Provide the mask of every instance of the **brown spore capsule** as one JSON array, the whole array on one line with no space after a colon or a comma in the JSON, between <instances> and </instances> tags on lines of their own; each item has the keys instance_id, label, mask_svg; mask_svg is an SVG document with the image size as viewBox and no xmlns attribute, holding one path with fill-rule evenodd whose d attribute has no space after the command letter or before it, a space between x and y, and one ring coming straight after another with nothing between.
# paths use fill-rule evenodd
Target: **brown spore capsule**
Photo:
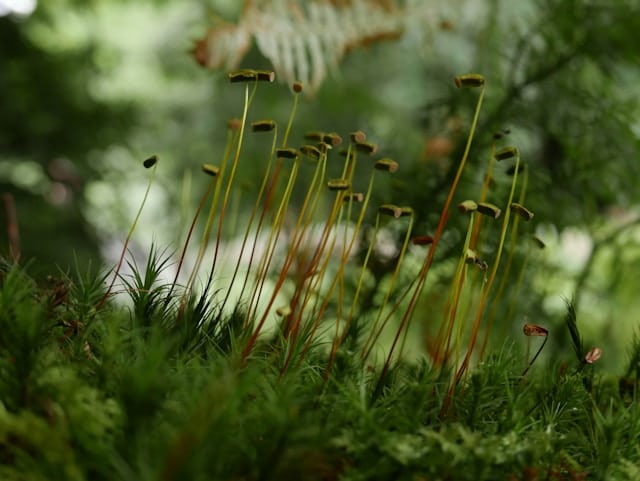
<instances>
[{"instance_id":1,"label":"brown spore capsule","mask_svg":"<svg viewBox=\"0 0 640 481\"><path fill-rule=\"evenodd\" d=\"M153 155L143 161L143 166L148 169L152 167L157 163L158 159L157 155Z\"/></svg>"},{"instance_id":2,"label":"brown spore capsule","mask_svg":"<svg viewBox=\"0 0 640 481\"><path fill-rule=\"evenodd\" d=\"M294 159L298 157L299 153L300 152L296 149L292 148L279 148L275 150L277 157L281 158L285 158Z\"/></svg>"},{"instance_id":3,"label":"brown spore capsule","mask_svg":"<svg viewBox=\"0 0 640 481\"><path fill-rule=\"evenodd\" d=\"M485 80L483 76L479 74L463 74L465 75L455 76L454 80L456 87L461 88L475 88L483 86L485 84Z\"/></svg>"}]
</instances>

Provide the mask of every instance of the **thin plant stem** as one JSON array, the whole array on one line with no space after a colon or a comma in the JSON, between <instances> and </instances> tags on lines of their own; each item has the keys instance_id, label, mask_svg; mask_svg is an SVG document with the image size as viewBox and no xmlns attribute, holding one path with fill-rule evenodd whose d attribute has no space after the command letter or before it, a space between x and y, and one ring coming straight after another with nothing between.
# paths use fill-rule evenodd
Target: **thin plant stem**
<instances>
[{"instance_id":1,"label":"thin plant stem","mask_svg":"<svg viewBox=\"0 0 640 481\"><path fill-rule=\"evenodd\" d=\"M249 85L245 84L244 101L244 105L236 151L231 167L229 176L226 180L226 188L220 211L219 218L217 235L213 259L208 279L204 291L208 292L212 282L219 253L223 230L223 226L230 193L233 183L238 165L243 142L244 134L249 106L257 88L257 81L255 81L250 100L249 95Z\"/></svg>"},{"instance_id":2,"label":"thin plant stem","mask_svg":"<svg viewBox=\"0 0 640 481\"><path fill-rule=\"evenodd\" d=\"M250 297L249 306L245 322L245 328L251 321L256 314L264 286L277 245L284 220L284 215L287 209L290 194L293 187L293 182L297 174L298 158L296 158L294 165L290 174L284 194L276 211L276 213L268 239L264 256L263 256L258 268L258 274ZM258 226L259 230L262 225L267 210L278 184L283 158L278 158L274 174L267 189L267 193ZM293 123L297 112L299 101L299 92L294 90L294 100L282 141L282 148L286 147ZM259 323L260 329L263 322ZM253 251L255 251L255 241Z\"/></svg>"},{"instance_id":3,"label":"thin plant stem","mask_svg":"<svg viewBox=\"0 0 640 481\"><path fill-rule=\"evenodd\" d=\"M440 338L437 344L437 348L436 355L434 359L434 364L446 363L448 356L450 347L450 343L459 303L467 271L467 253L470 248L472 237L475 218L481 216L476 216L474 212L469 213L469 222L462 252L457 266L455 275L452 281L452 293L451 306L448 313L448 322L443 321L441 324L447 326L444 338ZM443 340L445 345L443 351Z\"/></svg>"},{"instance_id":4,"label":"thin plant stem","mask_svg":"<svg viewBox=\"0 0 640 481\"><path fill-rule=\"evenodd\" d=\"M188 296L194 281L200 269L209 240L213 222L220 196L222 182L219 180L216 184L209 210L206 223L198 252L194 266L188 279L183 297L183 303ZM234 145L238 137L238 132L230 128L227 134L227 141L220 165L219 178L223 178L226 172L226 168Z\"/></svg>"},{"instance_id":5,"label":"thin plant stem","mask_svg":"<svg viewBox=\"0 0 640 481\"><path fill-rule=\"evenodd\" d=\"M266 169L255 203L248 220L247 225L242 241L239 255L223 301L220 310L223 311L229 298L237 275L239 270L252 225L254 221L264 194L270 174L273 162L273 157L277 140L277 125L274 130L272 145ZM241 291L243 293L250 273L256 245L260 230L261 223L256 232L247 270L247 274L245 277Z\"/></svg>"},{"instance_id":6,"label":"thin plant stem","mask_svg":"<svg viewBox=\"0 0 640 481\"><path fill-rule=\"evenodd\" d=\"M402 331L409 327L417 301L421 294L434 256L437 245L441 237L448 218L449 210L455 193L467 160L477 124L485 92L485 84L483 83L481 89L464 152L457 171L447 196L440 218L438 225L433 237L433 242L429 250L420 272L417 282L398 328L380 375L376 391L382 386L385 377L391 365L395 348L400 338Z\"/></svg>"},{"instance_id":7,"label":"thin plant stem","mask_svg":"<svg viewBox=\"0 0 640 481\"><path fill-rule=\"evenodd\" d=\"M344 277L344 271L346 262L352 250L359 235L366 211L371 195L375 174L375 170L370 177L368 187L363 201L358 219L355 226L347 252L343 256L336 279ZM337 350L344 340L348 331L350 325L353 318L354 305L353 303L345 321L342 335L334 338L329 360L325 372L325 378L331 368ZM330 300L326 297L319 311L318 318L321 318ZM304 352L310 347L311 341L308 339ZM362 278L361 276L358 285L361 284Z\"/></svg>"},{"instance_id":8,"label":"thin plant stem","mask_svg":"<svg viewBox=\"0 0 640 481\"><path fill-rule=\"evenodd\" d=\"M544 336L544 340L540 347L523 372L521 376L524 377L528 372L542 351L548 339L548 336Z\"/></svg>"},{"instance_id":9,"label":"thin plant stem","mask_svg":"<svg viewBox=\"0 0 640 481\"><path fill-rule=\"evenodd\" d=\"M17 218L17 213L15 205L15 199L13 194L5 192L3 195L3 200L6 218L6 227L9 244L9 249L11 258L14 263L18 264L21 255L20 242L19 226Z\"/></svg>"},{"instance_id":10,"label":"thin plant stem","mask_svg":"<svg viewBox=\"0 0 640 481\"><path fill-rule=\"evenodd\" d=\"M305 294L303 298L304 286L308 278L315 274L319 276L322 275L322 270L327 267L325 262L322 269L318 270L317 267L320 263L330 238L335 240L335 235L331 235L335 232L334 226L341 210L342 200L345 192L339 191L336 195L328 217L326 221L321 235L308 264L302 271L302 278L292 298L291 305L292 313L285 324L284 333L286 337L290 336L293 332L294 339L297 334L300 318L298 308L298 304L302 296L303 302L302 307L304 307L304 301L307 297Z\"/></svg>"},{"instance_id":11,"label":"thin plant stem","mask_svg":"<svg viewBox=\"0 0 640 481\"><path fill-rule=\"evenodd\" d=\"M362 359L366 360L369 356L373 348L385 329L389 319L388 317L378 326L383 313L388 303L396 283L408 245L413 230L414 217L412 212L409 222L409 225L393 272L383 300L370 331L370 335L364 345Z\"/></svg>"},{"instance_id":12,"label":"thin plant stem","mask_svg":"<svg viewBox=\"0 0 640 481\"><path fill-rule=\"evenodd\" d=\"M492 142L490 150L490 156L488 162L487 168L480 195L479 202L486 202L487 196L492 180L493 162L494 164L495 143ZM472 249L476 250L481 226L482 224L483 216L477 216L471 240L469 246Z\"/></svg>"},{"instance_id":13,"label":"thin plant stem","mask_svg":"<svg viewBox=\"0 0 640 481\"><path fill-rule=\"evenodd\" d=\"M165 299L164 308L166 308L171 298L174 289L177 284L180 273L186 256L186 252L189 244L197 221L206 201L210 196L217 179L217 177L209 181L209 185L205 193L202 197L200 201L195 214L190 225L187 236L184 243L182 251L180 256L178 266L173 281Z\"/></svg>"},{"instance_id":14,"label":"thin plant stem","mask_svg":"<svg viewBox=\"0 0 640 481\"><path fill-rule=\"evenodd\" d=\"M482 318L487 301L499 267L505 239L510 217L510 208L505 209L498 247L496 255L491 272L481 297L474 321L467 351L461 365L457 371L454 379L444 400L441 412L442 418L447 412L451 402L457 385L466 371L469 365L471 356L476 343ZM516 158L515 170L507 205L510 206L514 197L518 174L520 159L519 153L517 153Z\"/></svg>"},{"instance_id":15,"label":"thin plant stem","mask_svg":"<svg viewBox=\"0 0 640 481\"><path fill-rule=\"evenodd\" d=\"M280 203L277 209L268 238L266 253L262 260L259 270L259 275L257 279L248 315L248 319L252 318L258 306L269 270L278 244L284 222L285 215L298 171L299 163L299 158L296 158L292 167L286 187ZM273 302L269 302L269 307L263 314L263 319L258 324L257 330L261 329L265 321ZM294 249L290 249L285 260L285 266L288 265L288 259L292 258L295 251ZM282 284L278 283L272 297L272 301L274 301ZM284 282L285 274L285 267L281 271L282 283Z\"/></svg>"},{"instance_id":16,"label":"thin plant stem","mask_svg":"<svg viewBox=\"0 0 640 481\"><path fill-rule=\"evenodd\" d=\"M148 196L152 184L154 179L158 163L156 162L152 165L152 169L142 201L131 226L125 241L121 254L110 285L96 305L96 310L100 310L110 295L112 289L119 274L127 250L128 244L132 236L137 224Z\"/></svg>"},{"instance_id":17,"label":"thin plant stem","mask_svg":"<svg viewBox=\"0 0 640 481\"><path fill-rule=\"evenodd\" d=\"M503 273L495 295L490 307L487 320L487 326L480 351L480 359L482 359L488 344L489 337L495 316L499 301L506 285L513 262L518 235L519 231L520 217L516 216L512 226L511 231L508 254ZM525 163L522 180L522 185L518 201L521 205L524 204L528 185L528 169ZM516 299L518 289L526 263L525 261L522 266L521 270L518 276L519 281L516 284L516 289L511 299ZM507 315L508 320L511 315Z\"/></svg>"},{"instance_id":18,"label":"thin plant stem","mask_svg":"<svg viewBox=\"0 0 640 481\"><path fill-rule=\"evenodd\" d=\"M312 294L322 282L328 265L331 259L332 254L338 235L338 228L333 228L328 233L331 239L327 248L326 243L316 263L312 258L310 265L305 271L292 301L292 312L289 318L289 322L285 329L285 333L288 337L289 342L291 346L295 345L299 334L302 318L306 311L306 307ZM313 340L318 326L322 318L322 314L315 314L315 319L310 328L307 338L309 342ZM289 352L281 371L283 375L291 361L291 357L294 351L293 346ZM319 263L323 252L324 254L324 260L321 264L320 270L315 268ZM336 224L339 225L342 214L342 209L340 208ZM344 194L343 192L338 192L337 196L340 197L340 201ZM332 285L335 286L335 282L339 277L335 276ZM306 354L307 350L305 345L302 352ZM302 302L298 301L302 296Z\"/></svg>"}]
</instances>

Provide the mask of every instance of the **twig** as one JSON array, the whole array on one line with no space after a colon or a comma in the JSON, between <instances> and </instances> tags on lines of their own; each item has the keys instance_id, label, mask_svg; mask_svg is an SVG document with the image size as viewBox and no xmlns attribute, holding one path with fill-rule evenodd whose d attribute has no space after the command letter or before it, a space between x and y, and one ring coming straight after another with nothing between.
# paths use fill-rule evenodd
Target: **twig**
<instances>
[{"instance_id":1,"label":"twig","mask_svg":"<svg viewBox=\"0 0 640 481\"><path fill-rule=\"evenodd\" d=\"M21 256L19 228L17 220L17 215L15 205L15 200L13 194L6 192L3 195L3 200L5 209L7 232L9 244L9 249L12 260L17 264Z\"/></svg>"}]
</instances>

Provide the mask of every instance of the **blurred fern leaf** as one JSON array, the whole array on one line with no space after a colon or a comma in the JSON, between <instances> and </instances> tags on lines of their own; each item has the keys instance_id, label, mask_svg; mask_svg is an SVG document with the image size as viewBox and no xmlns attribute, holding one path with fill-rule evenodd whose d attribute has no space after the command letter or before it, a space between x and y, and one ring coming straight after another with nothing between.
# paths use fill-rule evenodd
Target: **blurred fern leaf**
<instances>
[{"instance_id":1,"label":"blurred fern leaf","mask_svg":"<svg viewBox=\"0 0 640 481\"><path fill-rule=\"evenodd\" d=\"M450 29L451 23L441 21L442 7L437 7L435 1L415 0L245 0L241 18L234 24L216 18L215 23L197 43L192 54L200 64L208 68L232 70L237 68L255 40L259 50L271 63L278 77L289 84L300 80L305 86L305 91L311 93L316 92L330 70L335 69L344 55L355 48L368 46L381 41L398 39L409 30L418 30L421 37L439 27Z\"/></svg>"}]
</instances>

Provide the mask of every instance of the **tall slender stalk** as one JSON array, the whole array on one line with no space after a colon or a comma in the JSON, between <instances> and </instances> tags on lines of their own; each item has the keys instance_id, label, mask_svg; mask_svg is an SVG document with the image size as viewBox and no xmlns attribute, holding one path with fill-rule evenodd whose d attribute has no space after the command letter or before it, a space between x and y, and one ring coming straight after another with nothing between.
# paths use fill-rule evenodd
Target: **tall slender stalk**
<instances>
[{"instance_id":1,"label":"tall slender stalk","mask_svg":"<svg viewBox=\"0 0 640 481\"><path fill-rule=\"evenodd\" d=\"M471 252L470 245L472 237L475 218L474 209L469 212L469 221L466 236L461 255L459 259L454 277L451 284L452 287L448 307L445 312L445 318L441 324L436 344L437 348L434 362L437 366L446 363L448 357L451 338L458 310L458 307L466 275L467 267L470 261L469 253ZM448 316L448 322L445 321Z\"/></svg>"},{"instance_id":2,"label":"tall slender stalk","mask_svg":"<svg viewBox=\"0 0 640 481\"><path fill-rule=\"evenodd\" d=\"M154 155L143 162L144 167L152 169L142 201L131 226L127 236L116 268L111 283L101 298L96 305L96 310L100 310L110 295L123 263L124 257L127 251L128 244L136 227L149 193L152 184L154 179L158 161L157 156Z\"/></svg>"},{"instance_id":3,"label":"tall slender stalk","mask_svg":"<svg viewBox=\"0 0 640 481\"><path fill-rule=\"evenodd\" d=\"M447 413L450 405L457 385L466 371L469 365L472 353L474 349L485 307L499 267L505 239L510 217L511 208L506 208L504 214L498 247L489 277L481 297L473 324L470 341L463 361L457 372L445 398L441 411L441 417ZM518 174L520 159L520 155L518 150L514 148L509 148L516 159L516 166L507 205L510 206L514 197ZM500 158L501 153L497 152L496 158ZM507 153L507 148L502 150Z\"/></svg>"},{"instance_id":4,"label":"tall slender stalk","mask_svg":"<svg viewBox=\"0 0 640 481\"><path fill-rule=\"evenodd\" d=\"M414 289L395 336L379 378L377 390L381 387L392 362L395 348L403 331L409 327L417 301L421 293L434 257L436 248L444 230L448 217L450 207L469 155L470 149L474 136L485 92L485 82L482 76L475 74L469 74L454 78L457 87L480 87L480 94L476 106L470 130L463 155L446 199L437 228L433 236L433 241L419 274L418 280Z\"/></svg>"},{"instance_id":5,"label":"tall slender stalk","mask_svg":"<svg viewBox=\"0 0 640 481\"><path fill-rule=\"evenodd\" d=\"M248 240L251 229L263 198L271 171L277 138L277 126L274 122L273 131L273 140L265 173L263 175L263 180L261 185L252 210L250 214L242 241L239 255L230 281L224 298L222 302L220 310L223 311L229 298L244 255L245 248ZM261 222L256 231L247 269L247 273L241 291L243 292L249 277L250 273L258 237L260 232Z\"/></svg>"},{"instance_id":6,"label":"tall slender stalk","mask_svg":"<svg viewBox=\"0 0 640 481\"><path fill-rule=\"evenodd\" d=\"M497 290L490 307L488 315L487 324L480 352L480 358L482 359L487 346L496 311L503 292L510 274L515 252L519 230L519 226L521 218L516 215L511 231L508 254L503 273ZM528 171L527 164L524 164L523 179L518 201L520 205L524 204L528 185ZM512 297L513 301L517 297L517 293L524 270L521 269L516 284L516 288ZM526 267L526 261L527 257L521 268ZM511 316L507 314L507 320Z\"/></svg>"},{"instance_id":7,"label":"tall slender stalk","mask_svg":"<svg viewBox=\"0 0 640 481\"><path fill-rule=\"evenodd\" d=\"M286 148L299 103L299 95L302 90L301 84L297 83L293 87L294 99L282 141L280 150L276 150L277 162L274 173L268 185L264 203L258 226L259 231L266 215L269 206L276 191L281 172L284 155L295 160L290 173L284 193L277 208L269 234L264 255L257 270L257 274L249 301L247 315L245 321L245 327L249 326L257 311L260 300L284 222L294 182L298 172L299 152L294 149ZM258 234L256 233L252 253L254 252ZM260 324L260 331L264 320Z\"/></svg>"},{"instance_id":8,"label":"tall slender stalk","mask_svg":"<svg viewBox=\"0 0 640 481\"><path fill-rule=\"evenodd\" d=\"M209 241L215 215L220 197L221 188L223 184L220 178L225 177L227 165L233 149L238 137L238 129L236 125L236 118L228 123L227 140L220 165L218 175L218 180L215 185L215 188L209 208L209 211L195 262L186 284L183 296L182 303L184 303L190 292L194 281L200 269Z\"/></svg>"},{"instance_id":9,"label":"tall slender stalk","mask_svg":"<svg viewBox=\"0 0 640 481\"><path fill-rule=\"evenodd\" d=\"M250 103L249 92L249 85L246 83L244 93L244 104L236 150L229 175L226 181L226 187L220 211L215 248L212 262L207 282L205 286L204 292L207 293L212 283L219 252L222 237L224 221L231 189L236 173L242 147L247 116ZM257 83L255 81L251 97L254 95L257 87Z\"/></svg>"},{"instance_id":10,"label":"tall slender stalk","mask_svg":"<svg viewBox=\"0 0 640 481\"><path fill-rule=\"evenodd\" d=\"M409 222L402 246L397 259L395 267L388 284L386 292L376 317L370 329L370 333L363 347L362 358L364 361L368 358L373 348L385 329L389 319L388 317L380 324L380 320L387 306L396 283L412 233L414 220L413 210L409 208L405 207L406 212L409 212Z\"/></svg>"}]
</instances>

